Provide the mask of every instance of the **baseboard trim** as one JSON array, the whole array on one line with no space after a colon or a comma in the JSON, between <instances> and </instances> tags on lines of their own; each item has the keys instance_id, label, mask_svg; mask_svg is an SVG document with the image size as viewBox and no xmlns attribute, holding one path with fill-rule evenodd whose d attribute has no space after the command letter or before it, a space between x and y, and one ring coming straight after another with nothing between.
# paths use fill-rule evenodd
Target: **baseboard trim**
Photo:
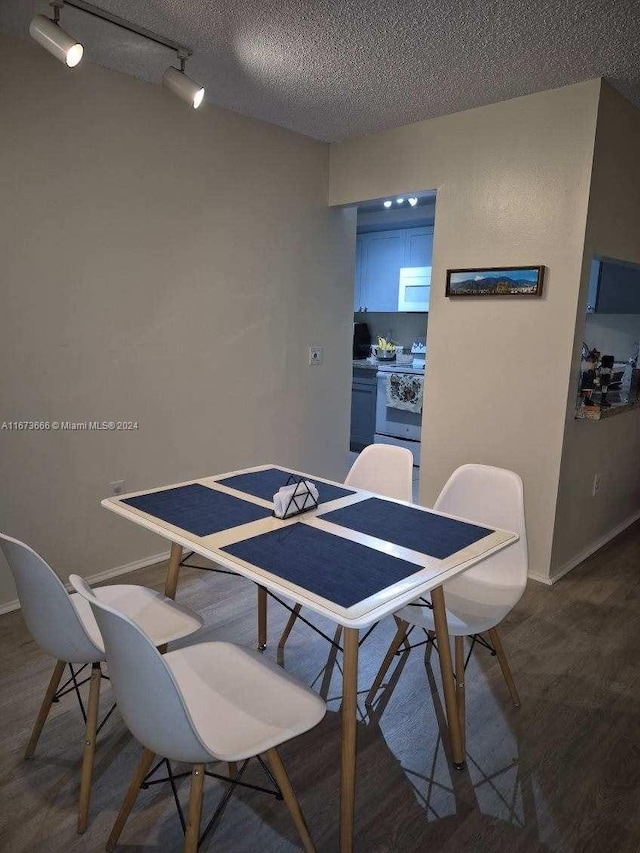
<instances>
[{"instance_id":1,"label":"baseboard trim","mask_svg":"<svg viewBox=\"0 0 640 853\"><path fill-rule=\"evenodd\" d=\"M550 586L552 585L553 581L550 577L541 575L537 573L533 572L529 572L527 578L544 584Z\"/></svg>"},{"instance_id":2,"label":"baseboard trim","mask_svg":"<svg viewBox=\"0 0 640 853\"><path fill-rule=\"evenodd\" d=\"M640 519L640 511L637 512L596 540L557 570L553 575L548 578L536 577L534 579L539 580L550 585L554 584L564 576L617 536L634 523Z\"/></svg>"},{"instance_id":3,"label":"baseboard trim","mask_svg":"<svg viewBox=\"0 0 640 853\"><path fill-rule=\"evenodd\" d=\"M171 552L167 551L162 553L143 558L124 565L108 569L86 578L87 581L92 584L113 578L169 559L170 553ZM0 604L0 615L16 610L20 608L20 604L18 598L10 601ZM72 591L70 586L67 582L66 586L69 591Z\"/></svg>"}]
</instances>

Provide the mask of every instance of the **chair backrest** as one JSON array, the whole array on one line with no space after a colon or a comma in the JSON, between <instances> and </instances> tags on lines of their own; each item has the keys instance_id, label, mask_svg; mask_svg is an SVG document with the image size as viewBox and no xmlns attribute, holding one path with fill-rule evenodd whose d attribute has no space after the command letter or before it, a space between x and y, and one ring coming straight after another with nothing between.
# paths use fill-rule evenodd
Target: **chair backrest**
<instances>
[{"instance_id":1,"label":"chair backrest","mask_svg":"<svg viewBox=\"0 0 640 853\"><path fill-rule=\"evenodd\" d=\"M89 601L104 641L111 685L120 711L128 728L140 743L160 756L187 763L198 763L210 760L210 755L198 737L182 695L166 662L143 629L122 612L98 599L87 582L78 575L70 575L70 582L77 592Z\"/></svg>"},{"instance_id":2,"label":"chair backrest","mask_svg":"<svg viewBox=\"0 0 640 853\"><path fill-rule=\"evenodd\" d=\"M396 446L381 444L373 444L366 447L359 455L353 464L345 480L345 485L378 493L384 496L400 500L412 502L413 456L409 450Z\"/></svg>"},{"instance_id":3,"label":"chair backrest","mask_svg":"<svg viewBox=\"0 0 640 853\"><path fill-rule=\"evenodd\" d=\"M513 607L521 597L526 585L528 566L528 558L524 506L523 484L518 474L510 470L478 464L466 464L454 471L442 490L434 506L436 510L465 518L476 523L517 533L520 538L516 543L488 557L445 585L446 591L482 603Z\"/></svg>"},{"instance_id":4,"label":"chair backrest","mask_svg":"<svg viewBox=\"0 0 640 853\"><path fill-rule=\"evenodd\" d=\"M103 653L91 641L81 621L61 580L44 559L26 544L0 532L0 546L15 580L24 620L34 640L47 652L59 660L82 663L101 660Z\"/></svg>"}]
</instances>

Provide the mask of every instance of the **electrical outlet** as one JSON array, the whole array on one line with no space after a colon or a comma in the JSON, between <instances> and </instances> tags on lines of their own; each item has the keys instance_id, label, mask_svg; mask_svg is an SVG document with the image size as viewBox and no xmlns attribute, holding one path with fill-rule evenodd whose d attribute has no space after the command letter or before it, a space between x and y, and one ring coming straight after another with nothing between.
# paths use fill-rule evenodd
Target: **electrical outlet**
<instances>
[{"instance_id":1,"label":"electrical outlet","mask_svg":"<svg viewBox=\"0 0 640 853\"><path fill-rule=\"evenodd\" d=\"M592 491L592 497L596 497L599 492L601 485L602 473L596 473L594 477Z\"/></svg>"},{"instance_id":2,"label":"electrical outlet","mask_svg":"<svg viewBox=\"0 0 640 853\"><path fill-rule=\"evenodd\" d=\"M112 496L120 496L126 492L125 484L125 479L109 483Z\"/></svg>"},{"instance_id":3,"label":"electrical outlet","mask_svg":"<svg viewBox=\"0 0 640 853\"><path fill-rule=\"evenodd\" d=\"M309 365L321 365L323 362L323 348L319 346L316 347L312 346L309 349Z\"/></svg>"}]
</instances>

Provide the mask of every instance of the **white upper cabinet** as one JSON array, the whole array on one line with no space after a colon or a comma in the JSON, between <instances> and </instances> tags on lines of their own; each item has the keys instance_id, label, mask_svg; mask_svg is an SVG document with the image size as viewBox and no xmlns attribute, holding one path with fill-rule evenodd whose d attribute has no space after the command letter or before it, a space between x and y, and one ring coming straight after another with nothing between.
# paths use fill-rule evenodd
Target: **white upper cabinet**
<instances>
[{"instance_id":1,"label":"white upper cabinet","mask_svg":"<svg viewBox=\"0 0 640 853\"><path fill-rule=\"evenodd\" d=\"M406 250L404 267L432 267L433 227L421 227L423 228L407 229L406 234Z\"/></svg>"},{"instance_id":2,"label":"white upper cabinet","mask_svg":"<svg viewBox=\"0 0 640 853\"><path fill-rule=\"evenodd\" d=\"M356 263L354 297L354 311L398 312L400 270L409 267L431 267L433 232L433 227L425 227L368 232L359 234L356 241Z\"/></svg>"}]
</instances>

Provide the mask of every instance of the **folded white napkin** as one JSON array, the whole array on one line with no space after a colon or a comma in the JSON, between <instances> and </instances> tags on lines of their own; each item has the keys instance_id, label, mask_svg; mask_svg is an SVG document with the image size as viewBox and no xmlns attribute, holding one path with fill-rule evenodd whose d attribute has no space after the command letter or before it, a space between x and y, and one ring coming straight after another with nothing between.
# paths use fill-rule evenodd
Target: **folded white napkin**
<instances>
[{"instance_id":1,"label":"folded white napkin","mask_svg":"<svg viewBox=\"0 0 640 853\"><path fill-rule=\"evenodd\" d=\"M283 518L288 517L301 511L313 507L318 500L318 491L315 485L310 481L306 480L287 486L281 487L277 493L273 496L274 508L274 514L279 518ZM291 499L295 495L294 501Z\"/></svg>"}]
</instances>

